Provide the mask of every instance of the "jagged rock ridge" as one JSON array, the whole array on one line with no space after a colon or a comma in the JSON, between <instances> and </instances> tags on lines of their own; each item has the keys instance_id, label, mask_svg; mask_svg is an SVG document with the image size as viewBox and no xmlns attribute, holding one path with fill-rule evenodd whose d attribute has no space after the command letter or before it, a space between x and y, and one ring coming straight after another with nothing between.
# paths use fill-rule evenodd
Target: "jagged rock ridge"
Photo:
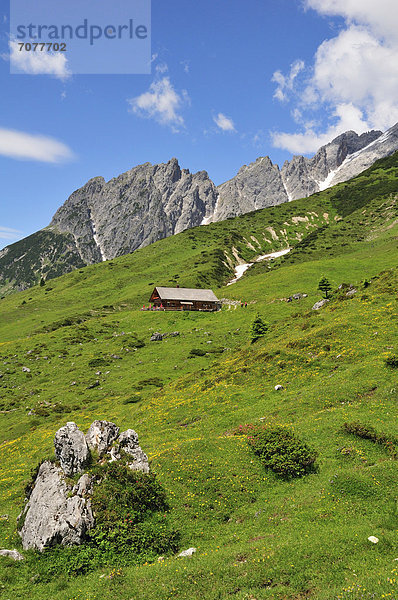
<instances>
[{"instance_id":1,"label":"jagged rock ridge","mask_svg":"<svg viewBox=\"0 0 398 600\"><path fill-rule=\"evenodd\" d=\"M0 251L0 290L2 294L25 289L39 282L41 278L50 279L80 267L126 254L194 226L219 221L309 195L355 176L370 166L378 159L389 155L398 150L398 123L386 132L372 131L359 135L349 130L321 148L313 157L295 156L280 168L267 157L259 158L255 162L241 168L234 178L216 187L205 170L192 174L186 169L181 169L175 157L165 164L155 165L146 162L107 182L101 177L94 178L72 194L54 216L48 227Z\"/></svg>"},{"instance_id":2,"label":"jagged rock ridge","mask_svg":"<svg viewBox=\"0 0 398 600\"><path fill-rule=\"evenodd\" d=\"M219 196L215 212L209 221L218 221L254 210L273 206L289 201L308 196L329 186L328 177L338 169L348 157L361 150L376 140L382 135L382 131L372 131L358 136L354 131L348 131L319 149L314 157L294 156L291 161L285 161L281 170L267 157L259 159L247 166L243 166L234 178L218 187ZM372 164L380 155L362 167L362 171ZM398 150L398 139L394 148ZM346 178L354 176L356 172Z\"/></svg>"},{"instance_id":3,"label":"jagged rock ridge","mask_svg":"<svg viewBox=\"0 0 398 600\"><path fill-rule=\"evenodd\" d=\"M127 254L156 241L200 224L203 218L213 213L217 197L217 190L205 170L192 175L187 169L181 169L176 158L172 158L167 164L153 165L147 163L136 167L106 183L102 176L92 179L80 189L74 192L54 216L48 228L56 232L73 234L81 259L89 264Z\"/></svg>"}]
</instances>

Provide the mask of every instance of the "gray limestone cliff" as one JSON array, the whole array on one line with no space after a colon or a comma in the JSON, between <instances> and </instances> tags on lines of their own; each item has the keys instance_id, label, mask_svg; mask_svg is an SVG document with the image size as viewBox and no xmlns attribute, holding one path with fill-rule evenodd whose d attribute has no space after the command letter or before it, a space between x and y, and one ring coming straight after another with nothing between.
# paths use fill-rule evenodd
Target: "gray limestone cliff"
<instances>
[{"instance_id":1,"label":"gray limestone cliff","mask_svg":"<svg viewBox=\"0 0 398 600\"><path fill-rule=\"evenodd\" d=\"M242 167L234 178L218 187L219 196L215 212L210 221L218 221L247 212L280 204L289 201L308 196L330 186L328 178L341 166L348 157L358 152L376 140L383 134L379 131L372 131L358 136L354 131L348 131L319 149L314 157L294 156L291 161L286 161L281 169L272 163L269 157L260 158L250 165ZM371 163L364 166L362 170L366 169ZM394 146L398 150L398 141Z\"/></svg>"},{"instance_id":2,"label":"gray limestone cliff","mask_svg":"<svg viewBox=\"0 0 398 600\"><path fill-rule=\"evenodd\" d=\"M187 169L181 169L176 158L172 158L167 164L153 165L149 163L138 166L107 182L101 177L92 179L80 189L74 192L54 216L48 229L61 233L72 234L82 260L89 264L127 254L165 237L176 234L184 230L201 224L204 218L213 212L217 197L216 189L205 170L192 175Z\"/></svg>"},{"instance_id":3,"label":"gray limestone cliff","mask_svg":"<svg viewBox=\"0 0 398 600\"><path fill-rule=\"evenodd\" d=\"M267 157L259 158L254 162L241 168L235 177L216 187L205 170L192 174L186 169L181 169L175 157L165 164L153 165L148 163L138 166L107 182L101 177L93 178L71 195L55 214L48 227L3 249L0 253L0 295L25 289L44 280L50 279L86 265L111 259L131 252L164 238L196 226L222 220L310 195L353 177L369 167L378 159L388 156L398 150L398 123L386 132L372 131L359 135L351 131L342 134L318 150L314 157L294 156L280 168Z\"/></svg>"}]
</instances>

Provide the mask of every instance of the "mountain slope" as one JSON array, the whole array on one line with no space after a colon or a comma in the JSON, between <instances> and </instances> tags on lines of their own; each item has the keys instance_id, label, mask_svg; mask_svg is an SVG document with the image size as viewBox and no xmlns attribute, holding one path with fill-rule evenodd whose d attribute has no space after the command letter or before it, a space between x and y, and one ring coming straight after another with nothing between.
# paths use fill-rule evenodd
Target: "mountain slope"
<instances>
[{"instance_id":1,"label":"mountain slope","mask_svg":"<svg viewBox=\"0 0 398 600\"><path fill-rule=\"evenodd\" d=\"M33 468L52 452L53 433L67 421L75 421L84 432L94 419L106 419L136 431L170 503L169 521L181 533L180 550L195 546L196 552L190 560L167 555L148 563L128 561L116 553L107 564L92 565L88 549L78 547L72 553L51 549L41 557L30 552L20 564L3 557L0 566L0 594L7 598L99 600L103 598L146 600L200 598L204 600L272 600L366 600L398 597L395 554L398 524L396 506L396 462L388 446L347 433L342 424L357 422L373 427L380 436L395 440L397 411L396 369L385 364L386 357L398 354L396 335L397 244L398 226L392 207L398 180L398 156L391 156L351 182L301 200L178 234L128 255L64 275L44 285L1 299L0 342L0 481L1 547L21 548L14 522L24 503L24 489ZM265 271L251 270L235 284L216 291L230 300L219 313L153 312L139 310L154 286L174 279L188 286L202 276L218 286L226 282L233 269L218 270L233 245L246 261L260 251L251 237L271 236L270 227L279 236L273 247L284 244L284 228L291 244L297 233L310 238L306 256L297 256L291 264L281 260ZM246 442L246 424L280 425L293 431L318 452L318 472L287 482L263 467ZM330 256L321 252L323 244L311 242L313 232L331 236L345 224L350 235L361 225L363 235L349 243L340 229ZM329 305L317 312L310 309L320 296L317 286L322 275L327 275L335 291ZM266 337L251 345L249 328L257 312L270 324ZM351 297L336 288L343 282L354 284L358 292ZM154 332L180 332L157 343L149 340ZM235 309L232 300L246 299L248 307ZM285 302L296 292L309 294L306 298ZM314 214L331 216L317 223ZM377 545L367 541L370 535L379 538Z\"/></svg>"},{"instance_id":2,"label":"mountain slope","mask_svg":"<svg viewBox=\"0 0 398 600\"><path fill-rule=\"evenodd\" d=\"M311 159L301 156L294 156L291 161L286 161L280 171L278 165L273 165L268 157L258 159L255 163L242 167L234 178L218 187L219 196L213 220L217 221L250 211L306 197L331 185L323 185L329 175L340 167L347 157L363 149L383 135L381 131L372 131L359 136L352 130L339 136L325 146L321 147ZM376 159L391 153L386 148L386 154L377 155L372 162L364 163L363 170L371 165ZM346 177L347 179L359 173L358 171ZM398 150L398 140L393 151ZM379 144L379 148L382 153L383 144Z\"/></svg>"},{"instance_id":3,"label":"mountain slope","mask_svg":"<svg viewBox=\"0 0 398 600\"><path fill-rule=\"evenodd\" d=\"M281 169L266 156L249 165L242 167L234 178L216 188L204 170L193 175L187 169L181 169L176 159L160 165L143 164L107 182L101 177L94 178L79 190L75 191L55 214L49 226L37 234L5 248L0 254L0 295L24 289L36 283L43 277L48 279L74 268L107 260L135 251L152 243L198 225L219 221L266 207L275 206L329 187L336 182L345 180L369 166L378 158L389 155L398 148L397 124L383 135L378 130L359 135L349 130L319 150L312 159L296 156ZM49 252L41 242L47 237L52 242Z\"/></svg>"}]
</instances>

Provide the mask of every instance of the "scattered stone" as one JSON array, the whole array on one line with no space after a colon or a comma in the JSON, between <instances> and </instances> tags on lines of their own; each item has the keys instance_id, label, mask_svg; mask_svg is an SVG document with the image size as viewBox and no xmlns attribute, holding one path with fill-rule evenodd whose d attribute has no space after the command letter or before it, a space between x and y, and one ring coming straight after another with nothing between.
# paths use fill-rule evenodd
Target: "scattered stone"
<instances>
[{"instance_id":1,"label":"scattered stone","mask_svg":"<svg viewBox=\"0 0 398 600\"><path fill-rule=\"evenodd\" d=\"M92 389L97 387L100 386L100 382L101 381L97 380L96 381L88 386L87 387L86 389Z\"/></svg>"},{"instance_id":2,"label":"scattered stone","mask_svg":"<svg viewBox=\"0 0 398 600\"><path fill-rule=\"evenodd\" d=\"M114 354L112 354L111 357L112 358L116 360L122 360L122 357L118 355Z\"/></svg>"},{"instance_id":3,"label":"scattered stone","mask_svg":"<svg viewBox=\"0 0 398 600\"><path fill-rule=\"evenodd\" d=\"M114 441L117 439L120 430L118 426L112 422L96 420L91 425L86 435L86 441L89 448L98 452L99 456L101 456L110 450Z\"/></svg>"},{"instance_id":4,"label":"scattered stone","mask_svg":"<svg viewBox=\"0 0 398 600\"><path fill-rule=\"evenodd\" d=\"M367 538L371 543L376 544L380 541L379 540L377 537L373 536L370 536Z\"/></svg>"},{"instance_id":5,"label":"scattered stone","mask_svg":"<svg viewBox=\"0 0 398 600\"><path fill-rule=\"evenodd\" d=\"M190 557L196 552L196 548L192 547L186 550L181 552L178 556L179 557Z\"/></svg>"},{"instance_id":6,"label":"scattered stone","mask_svg":"<svg viewBox=\"0 0 398 600\"><path fill-rule=\"evenodd\" d=\"M171 337L176 337L180 335L180 332L176 331L175 331L173 332L172 332L168 334L170 338Z\"/></svg>"},{"instance_id":7,"label":"scattered stone","mask_svg":"<svg viewBox=\"0 0 398 600\"><path fill-rule=\"evenodd\" d=\"M303 298L303 294L299 293L297 293L293 295L293 299L297 300L301 300L299 299Z\"/></svg>"},{"instance_id":8,"label":"scattered stone","mask_svg":"<svg viewBox=\"0 0 398 600\"><path fill-rule=\"evenodd\" d=\"M85 437L74 422L68 422L65 426L59 429L56 434L54 440L55 454L60 463L62 469L67 476L70 476L83 471L84 467L88 464L90 457L89 449L87 445Z\"/></svg>"},{"instance_id":9,"label":"scattered stone","mask_svg":"<svg viewBox=\"0 0 398 600\"><path fill-rule=\"evenodd\" d=\"M349 290L346 294L347 297L350 297L356 294L357 293L357 289L355 288L353 288Z\"/></svg>"},{"instance_id":10,"label":"scattered stone","mask_svg":"<svg viewBox=\"0 0 398 600\"><path fill-rule=\"evenodd\" d=\"M274 388L276 392L277 391L284 389L282 385L278 384L277 386L276 384Z\"/></svg>"},{"instance_id":11,"label":"scattered stone","mask_svg":"<svg viewBox=\"0 0 398 600\"><path fill-rule=\"evenodd\" d=\"M323 299L317 302L313 305L312 310L318 310L323 307L323 306L329 302L329 299Z\"/></svg>"},{"instance_id":12,"label":"scattered stone","mask_svg":"<svg viewBox=\"0 0 398 600\"><path fill-rule=\"evenodd\" d=\"M303 298L307 298L308 296L308 294L303 294L302 296Z\"/></svg>"},{"instance_id":13,"label":"scattered stone","mask_svg":"<svg viewBox=\"0 0 398 600\"><path fill-rule=\"evenodd\" d=\"M53 463L45 461L40 467L32 493L22 515L24 522L20 533L24 550L33 549L43 551L45 547L52 546L56 544L69 545L78 545L84 541L87 531L95 525L90 500L86 499L77 493L73 494L74 489L86 488L86 474L81 478L73 489L66 483L63 471ZM83 485L80 481L85 477Z\"/></svg>"},{"instance_id":14,"label":"scattered stone","mask_svg":"<svg viewBox=\"0 0 398 600\"><path fill-rule=\"evenodd\" d=\"M30 368L24 366L23 368L22 366L22 371L24 372L29 373L31 372Z\"/></svg>"},{"instance_id":15,"label":"scattered stone","mask_svg":"<svg viewBox=\"0 0 398 600\"><path fill-rule=\"evenodd\" d=\"M158 332L157 332L151 336L150 341L162 341L164 336L164 335Z\"/></svg>"},{"instance_id":16,"label":"scattered stone","mask_svg":"<svg viewBox=\"0 0 398 600\"><path fill-rule=\"evenodd\" d=\"M1 549L0 552L0 556L3 556L8 557L14 560L15 561L19 561L24 560L24 558L18 551L14 549L14 550Z\"/></svg>"}]
</instances>

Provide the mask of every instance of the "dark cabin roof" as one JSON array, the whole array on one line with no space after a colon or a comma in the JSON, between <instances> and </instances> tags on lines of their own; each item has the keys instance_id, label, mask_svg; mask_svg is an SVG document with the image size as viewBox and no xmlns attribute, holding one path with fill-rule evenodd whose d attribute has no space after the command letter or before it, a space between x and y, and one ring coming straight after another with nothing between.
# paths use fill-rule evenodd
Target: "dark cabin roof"
<instances>
[{"instance_id":1,"label":"dark cabin roof","mask_svg":"<svg viewBox=\"0 0 398 600\"><path fill-rule=\"evenodd\" d=\"M213 302L219 302L218 298L215 295L212 290L208 289L175 288L161 287L156 287L159 297L163 300L173 300L190 301Z\"/></svg>"}]
</instances>

